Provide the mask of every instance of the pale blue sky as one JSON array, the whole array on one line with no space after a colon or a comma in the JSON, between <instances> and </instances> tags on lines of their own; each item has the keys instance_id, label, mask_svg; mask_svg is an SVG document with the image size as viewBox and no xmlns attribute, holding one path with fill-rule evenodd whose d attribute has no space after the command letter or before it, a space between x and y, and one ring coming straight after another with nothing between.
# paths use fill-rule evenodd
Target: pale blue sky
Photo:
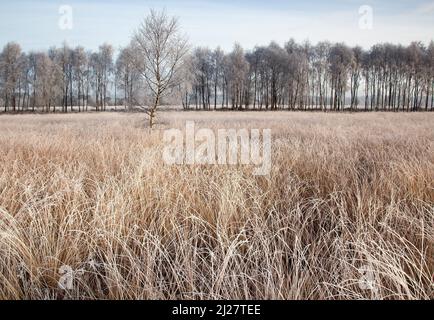
<instances>
[{"instance_id":1,"label":"pale blue sky","mask_svg":"<svg viewBox=\"0 0 434 320\"><path fill-rule=\"evenodd\" d=\"M299 41L308 39L314 43L323 40L329 40L335 42L345 42L350 45L359 44L366 48L378 42L407 43L415 40L427 43L434 38L434 0L427 1L421 0L361 0L304 1L276 0L200 0L158 0L97 0L93 1L77 0L32 0L18 0L12 1L0 0L0 48L9 41L15 41L21 44L24 50L38 50L60 45L65 40L71 45L81 45L89 49L95 49L102 43L107 42L112 44L117 48L128 43L132 33L136 29L144 15L152 8L158 9L165 8L169 14L178 16L183 30L188 36L192 45L207 45L213 47L220 45L226 50L230 50L236 40L247 48L270 43L272 39L282 44L292 37ZM359 7L363 5L371 5L374 11L374 24L372 30L359 30ZM73 10L73 30L61 30L58 26L60 5L70 5Z\"/></svg>"}]
</instances>

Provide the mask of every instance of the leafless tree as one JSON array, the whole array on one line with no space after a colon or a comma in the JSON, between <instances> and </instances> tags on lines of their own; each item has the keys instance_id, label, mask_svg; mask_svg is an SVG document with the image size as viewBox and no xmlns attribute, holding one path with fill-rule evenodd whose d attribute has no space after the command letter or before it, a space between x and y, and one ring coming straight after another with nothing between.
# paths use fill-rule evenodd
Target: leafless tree
<instances>
[{"instance_id":1,"label":"leafless tree","mask_svg":"<svg viewBox=\"0 0 434 320\"><path fill-rule=\"evenodd\" d=\"M16 43L8 43L4 48L0 56L0 81L2 90L2 94L5 113L12 106L13 111L16 111L17 102L16 95L18 88L19 81L22 64L21 53L21 47Z\"/></svg>"},{"instance_id":2,"label":"leafless tree","mask_svg":"<svg viewBox=\"0 0 434 320\"><path fill-rule=\"evenodd\" d=\"M86 97L86 74L88 71L88 55L83 47L76 47L73 52L72 56L73 72L73 79L76 84L77 98L77 102L80 113L81 109L82 105L84 110L86 103L85 95Z\"/></svg>"},{"instance_id":3,"label":"leafless tree","mask_svg":"<svg viewBox=\"0 0 434 320\"><path fill-rule=\"evenodd\" d=\"M186 110L190 109L190 104L192 99L193 93L193 87L197 87L194 71L193 73L194 67L194 59L192 55L187 55L183 60L182 66L178 74L180 79L179 90L178 90L182 106Z\"/></svg>"},{"instance_id":4,"label":"leafless tree","mask_svg":"<svg viewBox=\"0 0 434 320\"><path fill-rule=\"evenodd\" d=\"M243 106L243 100L246 81L249 70L249 65L246 59L245 54L243 49L240 44L235 44L233 51L229 54L227 62L228 64L228 74L230 86L230 92L232 103L232 109L241 109Z\"/></svg>"},{"instance_id":5,"label":"leafless tree","mask_svg":"<svg viewBox=\"0 0 434 320\"><path fill-rule=\"evenodd\" d=\"M122 49L121 50L116 61L116 76L119 87L124 93L123 99L124 107L131 109L137 100L136 96L136 92L140 86L140 70L143 70L143 66L139 66L142 61L137 53L139 52L130 43L130 45Z\"/></svg>"},{"instance_id":6,"label":"leafless tree","mask_svg":"<svg viewBox=\"0 0 434 320\"><path fill-rule=\"evenodd\" d=\"M212 55L213 73L214 95L214 109L217 109L218 91L219 87L223 86L222 85L222 78L224 59L225 54L223 50L219 47L214 50L214 51Z\"/></svg>"},{"instance_id":7,"label":"leafless tree","mask_svg":"<svg viewBox=\"0 0 434 320\"><path fill-rule=\"evenodd\" d=\"M331 106L334 108L332 109L337 111L345 109L345 94L347 87L348 76L350 71L353 58L352 52L350 48L343 44L336 44L331 49L329 58L331 78Z\"/></svg>"},{"instance_id":8,"label":"leafless tree","mask_svg":"<svg viewBox=\"0 0 434 320\"><path fill-rule=\"evenodd\" d=\"M178 79L177 74L181 68L181 62L188 52L188 46L186 38L180 34L178 19L174 18L169 18L165 11L159 12L151 10L150 14L146 17L141 25L133 37L133 43L136 46L143 61L141 73L153 96L153 102L146 111L149 116L149 124L151 128L153 127L157 108L166 93L175 86L180 84L173 80Z\"/></svg>"},{"instance_id":9,"label":"leafless tree","mask_svg":"<svg viewBox=\"0 0 434 320\"><path fill-rule=\"evenodd\" d=\"M107 106L107 101L109 97L109 93L108 89L111 81L111 76L113 73L113 66L114 68L113 59L113 47L108 44L102 44L99 49L99 55L101 71L101 91L102 97L101 101L103 110L105 111Z\"/></svg>"},{"instance_id":10,"label":"leafless tree","mask_svg":"<svg viewBox=\"0 0 434 320\"><path fill-rule=\"evenodd\" d=\"M211 87L210 87L212 79L214 76L214 66L213 62L212 51L208 48L204 48L200 47L195 49L192 56L192 68L193 68L192 72L196 81L195 82L195 89L194 87L196 105L200 104L203 109L210 109L211 100Z\"/></svg>"}]
</instances>

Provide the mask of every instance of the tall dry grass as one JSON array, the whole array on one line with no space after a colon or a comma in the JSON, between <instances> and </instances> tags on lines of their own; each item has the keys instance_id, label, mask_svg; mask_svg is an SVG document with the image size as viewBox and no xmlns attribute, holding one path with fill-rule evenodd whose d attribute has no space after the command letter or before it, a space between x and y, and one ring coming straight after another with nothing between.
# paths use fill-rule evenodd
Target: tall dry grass
<instances>
[{"instance_id":1,"label":"tall dry grass","mask_svg":"<svg viewBox=\"0 0 434 320\"><path fill-rule=\"evenodd\" d=\"M359 114L355 115L280 113L192 113L168 112L161 115L160 128L151 132L144 128L146 121L143 115L95 114L88 115L0 116L0 299L388 299L432 299L434 263L434 114ZM253 177L249 167L207 166L167 166L162 161L161 128L182 127L187 119L196 120L198 126L236 128L240 127L269 128L273 130L273 166L270 176ZM75 272L73 290L59 289L60 268L69 265ZM363 276L368 276L372 288L364 287Z\"/></svg>"}]
</instances>

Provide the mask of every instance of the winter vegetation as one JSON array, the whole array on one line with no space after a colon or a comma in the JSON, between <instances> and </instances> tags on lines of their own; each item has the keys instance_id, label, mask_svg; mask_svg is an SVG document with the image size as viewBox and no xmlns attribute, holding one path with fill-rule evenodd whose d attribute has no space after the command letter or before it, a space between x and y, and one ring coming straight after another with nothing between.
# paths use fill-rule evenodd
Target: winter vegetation
<instances>
[{"instance_id":1,"label":"winter vegetation","mask_svg":"<svg viewBox=\"0 0 434 320\"><path fill-rule=\"evenodd\" d=\"M269 176L252 176L249 166L166 166L161 158L163 145L160 130L143 129L147 115L134 113L110 113L39 115L4 115L0 117L0 281L1 299L372 299L433 299L434 247L434 113L344 113L234 112L226 113L163 111L157 128L183 128L186 120L195 120L199 128L273 128L272 170ZM69 265L73 277L73 290L61 290L58 285L60 267Z\"/></svg>"},{"instance_id":2,"label":"winter vegetation","mask_svg":"<svg viewBox=\"0 0 434 320\"><path fill-rule=\"evenodd\" d=\"M0 103L4 112L106 111L108 106L121 106L129 110L139 107L146 109L153 125L157 104L180 104L186 109L274 110L377 111L434 111L434 41L426 46L418 41L406 47L401 45L379 44L366 51L359 47L351 48L344 44L323 42L313 45L308 42L299 45L291 39L282 47L276 43L246 51L236 43L232 52L226 53L220 49L198 48L189 48L186 39L180 32L177 20L169 17L163 12L151 12L134 35L129 46L121 49L115 58L114 48L108 44L102 44L97 52L89 52L82 47L70 48L66 43L60 48L52 48L47 52L23 52L17 43L7 43L0 55Z\"/></svg>"},{"instance_id":3,"label":"winter vegetation","mask_svg":"<svg viewBox=\"0 0 434 320\"><path fill-rule=\"evenodd\" d=\"M434 299L434 112L434 72L434 43L415 42L409 45L378 44L368 50L339 43L321 42L315 45L289 40L283 47L276 43L247 50L237 43L231 52L189 45L176 20L161 12L151 11L133 35L128 46L117 51L109 44L102 44L96 52L66 45L43 52L23 52L18 43L6 43L0 55L0 299L379 299ZM184 130L186 121L195 121L197 127L216 131L223 128L272 129L271 173L255 177L249 165L169 165L162 160L165 129Z\"/></svg>"}]
</instances>

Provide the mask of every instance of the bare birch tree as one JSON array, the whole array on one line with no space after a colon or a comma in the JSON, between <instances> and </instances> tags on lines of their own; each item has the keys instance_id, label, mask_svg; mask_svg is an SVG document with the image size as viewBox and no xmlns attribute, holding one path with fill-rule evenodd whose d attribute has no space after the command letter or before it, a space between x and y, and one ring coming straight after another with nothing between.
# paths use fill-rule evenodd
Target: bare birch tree
<instances>
[{"instance_id":1,"label":"bare birch tree","mask_svg":"<svg viewBox=\"0 0 434 320\"><path fill-rule=\"evenodd\" d=\"M144 61L141 73L152 95L152 103L146 111L149 116L149 124L151 128L153 127L157 108L167 91L177 85L176 81L182 60L188 51L187 39L180 33L178 20L175 18L169 18L165 11L159 12L151 10L149 15L145 18L138 30L133 37L133 42L139 50L141 57Z\"/></svg>"}]
</instances>

